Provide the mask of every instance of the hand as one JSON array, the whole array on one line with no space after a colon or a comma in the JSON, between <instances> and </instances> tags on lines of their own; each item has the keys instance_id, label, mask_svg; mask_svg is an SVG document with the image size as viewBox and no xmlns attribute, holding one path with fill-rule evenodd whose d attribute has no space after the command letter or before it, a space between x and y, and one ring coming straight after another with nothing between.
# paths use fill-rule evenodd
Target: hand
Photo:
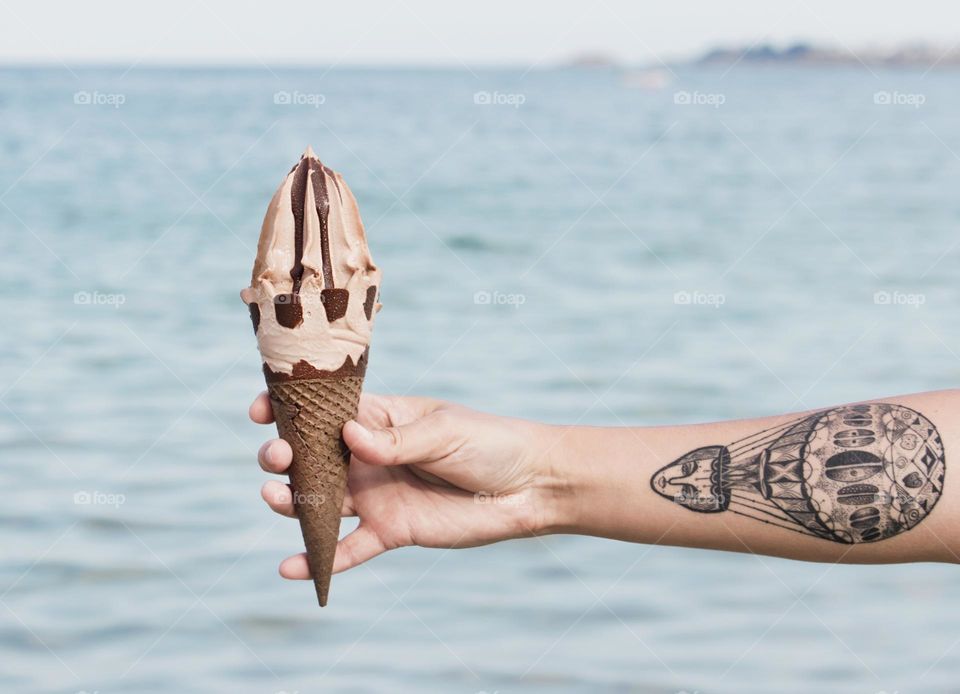
<instances>
[{"instance_id":1,"label":"hand","mask_svg":"<svg viewBox=\"0 0 960 694\"><path fill-rule=\"evenodd\" d=\"M359 516L359 527L338 543L334 573L352 568L390 549L413 545L440 548L477 546L511 538L542 534L552 526L553 498L558 490L542 460L550 428L521 420L483 414L460 406L425 398L362 395L357 420L345 423L342 434L352 454L342 516ZM266 472L284 473L292 462L292 449L283 439L273 439L262 445L257 458ZM268 481L262 489L262 497L275 512L292 517L296 515L289 486L278 481ZM286 558L280 565L281 576L293 579L310 579L305 553ZM274 421L268 395L262 392L249 408L252 421L265 425Z\"/></svg>"}]
</instances>

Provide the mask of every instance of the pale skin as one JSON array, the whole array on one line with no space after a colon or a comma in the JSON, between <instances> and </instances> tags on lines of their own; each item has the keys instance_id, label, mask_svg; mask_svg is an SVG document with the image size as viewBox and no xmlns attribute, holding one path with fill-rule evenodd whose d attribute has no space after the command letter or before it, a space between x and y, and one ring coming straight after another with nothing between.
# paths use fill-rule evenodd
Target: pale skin
<instances>
[{"instance_id":1,"label":"pale skin","mask_svg":"<svg viewBox=\"0 0 960 694\"><path fill-rule=\"evenodd\" d=\"M665 498L650 488L657 471L695 448L732 443L799 417L797 413L759 419L667 427L598 427L556 426L486 414L447 402L425 398L363 395L357 419L344 425L343 438L353 453L342 516L359 518L359 527L338 543L334 572L346 571L386 551L402 547L465 548L515 538L560 533L588 535L631 542L747 552L810 561L854 563L960 562L960 462L950 456L960 449L960 389L886 398L880 401L918 411L939 431L946 473L939 499L920 522L882 540L846 544L790 530L789 523L771 524L733 513L697 513ZM283 474L293 461L290 446L280 439L270 439L258 451L259 465L268 473ZM263 486L262 497L274 511L293 518L296 514L287 483L272 479ZM280 575L293 580L311 578L304 553L287 558L280 564ZM268 398L264 392L250 405L250 418L261 425L274 422Z\"/></svg>"}]
</instances>

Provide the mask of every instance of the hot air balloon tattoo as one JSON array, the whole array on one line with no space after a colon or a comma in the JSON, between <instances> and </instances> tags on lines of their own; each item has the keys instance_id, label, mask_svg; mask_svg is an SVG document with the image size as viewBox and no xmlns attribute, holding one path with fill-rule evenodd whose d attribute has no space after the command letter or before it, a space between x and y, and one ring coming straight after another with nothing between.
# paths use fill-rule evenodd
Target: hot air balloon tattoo
<instances>
[{"instance_id":1,"label":"hot air balloon tattoo","mask_svg":"<svg viewBox=\"0 0 960 694\"><path fill-rule=\"evenodd\" d=\"M880 541L913 528L931 512L942 492L945 475L945 455L942 439L931 421L915 410L896 404L874 403L838 407L804 416L725 446L717 445L694 449L655 473L650 482L656 493L690 510L704 514L728 511L802 534L846 544Z\"/></svg>"}]
</instances>

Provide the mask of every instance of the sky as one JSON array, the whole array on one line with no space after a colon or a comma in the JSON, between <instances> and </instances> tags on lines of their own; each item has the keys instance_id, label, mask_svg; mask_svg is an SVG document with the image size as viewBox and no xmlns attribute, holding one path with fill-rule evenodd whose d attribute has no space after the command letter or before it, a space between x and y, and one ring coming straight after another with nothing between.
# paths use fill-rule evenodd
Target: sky
<instances>
[{"instance_id":1,"label":"sky","mask_svg":"<svg viewBox=\"0 0 960 694\"><path fill-rule=\"evenodd\" d=\"M606 0L570 2L537 0L486 0L482 3L428 0L322 2L318 0L168 0L152 3L123 0L48 1L0 0L0 63L106 63L293 64L550 65L564 62L578 55L599 53L632 65L690 57L716 45L739 46L768 41L779 45L801 40L858 50L927 40L948 47L960 40L960 2L941 0L881 1L845 0L746 0L724 3L713 0Z\"/></svg>"}]
</instances>

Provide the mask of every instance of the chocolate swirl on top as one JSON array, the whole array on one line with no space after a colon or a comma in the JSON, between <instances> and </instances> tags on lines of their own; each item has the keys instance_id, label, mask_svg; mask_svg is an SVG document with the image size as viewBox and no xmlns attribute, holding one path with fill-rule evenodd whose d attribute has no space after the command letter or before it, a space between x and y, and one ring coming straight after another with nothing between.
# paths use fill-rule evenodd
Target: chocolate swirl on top
<instances>
[{"instance_id":1,"label":"chocolate swirl on top","mask_svg":"<svg viewBox=\"0 0 960 694\"><path fill-rule=\"evenodd\" d=\"M306 209L306 185L309 173L309 160L302 157L295 170L291 191L291 207L295 222L295 249L294 265L290 272L293 283L293 294L299 295L304 269L302 262L304 246L304 232ZM323 212L320 217L321 229L326 230L327 216L329 204L325 197L323 201L317 200L317 212ZM326 270L327 255L324 253L324 270Z\"/></svg>"},{"instance_id":2,"label":"chocolate swirl on top","mask_svg":"<svg viewBox=\"0 0 960 694\"><path fill-rule=\"evenodd\" d=\"M324 286L321 292L321 297L329 323L346 315L349 299L349 290L336 287L330 250L329 229L330 199L326 180L327 174L334 181L338 197L342 200L341 192L334 172L325 166L317 159L304 156L292 171L294 177L291 188L290 202L295 224L294 249L294 264L289 273L293 282L292 293L276 297L275 308L278 322L286 328L295 328L303 322L302 306L299 298L304 272L303 258L305 243L305 218L307 214L307 183L311 181L320 232L321 268Z\"/></svg>"}]
</instances>

